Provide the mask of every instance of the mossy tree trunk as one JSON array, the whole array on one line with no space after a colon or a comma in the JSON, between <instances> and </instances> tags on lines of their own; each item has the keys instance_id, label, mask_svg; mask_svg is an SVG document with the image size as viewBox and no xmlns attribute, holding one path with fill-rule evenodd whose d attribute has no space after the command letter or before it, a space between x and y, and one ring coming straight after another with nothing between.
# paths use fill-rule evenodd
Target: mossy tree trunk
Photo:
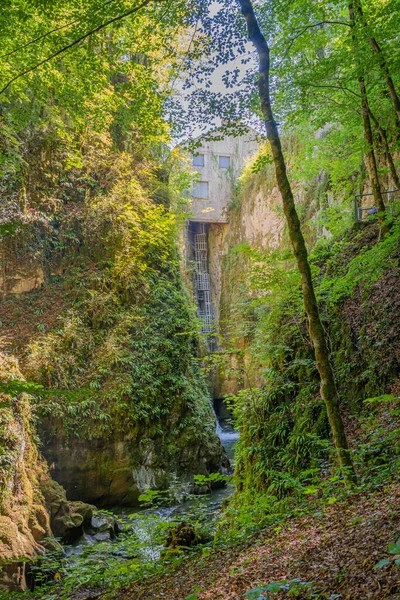
<instances>
[{"instance_id":1,"label":"mossy tree trunk","mask_svg":"<svg viewBox=\"0 0 400 600\"><path fill-rule=\"evenodd\" d=\"M379 217L380 221L384 220L385 207L379 179L377 163L374 147L374 143L370 117L370 110L366 88L364 80L364 75L359 63L357 66L357 77L361 100L361 110L363 123L364 135L367 145L366 155L367 163L375 205L380 213ZM359 52L355 27L356 23L354 6L351 1L348 6L349 18L352 25L352 36L353 48L357 62L358 50Z\"/></svg>"},{"instance_id":2,"label":"mossy tree trunk","mask_svg":"<svg viewBox=\"0 0 400 600\"><path fill-rule=\"evenodd\" d=\"M281 194L290 237L301 278L303 297L309 332L315 352L317 368L321 379L321 395L325 403L331 429L340 464L346 479L349 483L354 483L356 479L339 405L339 398L336 387L332 368L329 358L329 352L325 334L321 321L313 285L307 250L287 173L278 130L273 114L270 97L269 82L270 60L268 43L261 31L250 0L239 0L243 16L246 20L249 38L255 47L258 55L259 65L259 93L262 111L268 138L272 152L278 186Z\"/></svg>"},{"instance_id":3,"label":"mossy tree trunk","mask_svg":"<svg viewBox=\"0 0 400 600\"><path fill-rule=\"evenodd\" d=\"M363 77L359 75L358 80L361 97L362 114L364 134L367 145L367 149L366 154L368 170L375 204L380 214L380 219L383 220L383 215L386 209L381 189L374 146L373 134L371 125L369 104Z\"/></svg>"},{"instance_id":4,"label":"mossy tree trunk","mask_svg":"<svg viewBox=\"0 0 400 600\"><path fill-rule=\"evenodd\" d=\"M387 163L388 164L395 187L400 190L400 181L393 158L390 148L387 133L385 129L381 126L378 120L370 110L370 117L376 128L381 139L385 154Z\"/></svg>"}]
</instances>

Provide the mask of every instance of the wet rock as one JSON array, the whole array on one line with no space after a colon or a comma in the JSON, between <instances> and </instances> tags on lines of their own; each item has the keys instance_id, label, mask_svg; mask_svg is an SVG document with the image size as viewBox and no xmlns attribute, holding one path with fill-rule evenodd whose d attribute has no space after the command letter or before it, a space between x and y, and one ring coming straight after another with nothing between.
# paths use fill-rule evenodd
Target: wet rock
<instances>
[{"instance_id":1,"label":"wet rock","mask_svg":"<svg viewBox=\"0 0 400 600\"><path fill-rule=\"evenodd\" d=\"M62 556L64 553L64 549L63 547L56 539L52 538L47 538L43 540L42 540L41 544L44 548L47 554L48 553L54 553L56 552L61 554Z\"/></svg>"},{"instance_id":2,"label":"wet rock","mask_svg":"<svg viewBox=\"0 0 400 600\"><path fill-rule=\"evenodd\" d=\"M122 529L119 525L118 522L114 516L108 513L101 511L97 511L93 516L91 520L90 525L86 530L86 532L95 537L96 540L100 541L104 541L110 539L114 539Z\"/></svg>"},{"instance_id":3,"label":"wet rock","mask_svg":"<svg viewBox=\"0 0 400 600\"><path fill-rule=\"evenodd\" d=\"M78 514L82 518L82 522L84 526L90 524L93 517L94 511L96 511L96 507L81 501L71 501L69 502L71 513L75 518Z\"/></svg>"},{"instance_id":4,"label":"wet rock","mask_svg":"<svg viewBox=\"0 0 400 600\"><path fill-rule=\"evenodd\" d=\"M183 488L191 481L189 492L193 491L193 476L197 474L208 474L226 469L228 464L219 439L215 433L210 414L210 425L206 435L197 436L191 431L185 431L179 436L173 435L166 429L161 438L154 431L132 430L126 433L116 429L109 438L94 438L88 439L66 437L62 424L50 419L44 419L40 425L40 434L42 438L44 455L48 462L54 465L51 476L64 487L69 498L96 504L96 506L140 506L139 497L147 488L164 490L170 487L172 473L176 474ZM178 423L181 417L177 408L171 421Z\"/></svg>"},{"instance_id":5,"label":"wet rock","mask_svg":"<svg viewBox=\"0 0 400 600\"><path fill-rule=\"evenodd\" d=\"M70 543L82 535L84 531L84 527L90 525L95 507L79 501L69 502L66 497L66 493L62 486L48 477L42 479L41 484L42 491L50 517L50 524L54 536L62 538L65 542Z\"/></svg>"}]
</instances>

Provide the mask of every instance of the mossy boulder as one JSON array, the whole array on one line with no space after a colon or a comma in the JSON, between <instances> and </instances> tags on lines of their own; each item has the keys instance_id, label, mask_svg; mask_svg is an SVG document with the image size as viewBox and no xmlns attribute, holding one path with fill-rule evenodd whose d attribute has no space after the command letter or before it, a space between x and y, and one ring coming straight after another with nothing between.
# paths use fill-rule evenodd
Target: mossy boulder
<instances>
[{"instance_id":1,"label":"mossy boulder","mask_svg":"<svg viewBox=\"0 0 400 600\"><path fill-rule=\"evenodd\" d=\"M93 512L97 508L93 506L80 501L75 501L71 502L67 500L66 493L62 486L48 476L41 479L41 487L50 517L51 528L54 536L62 538L65 542L70 542L82 535L85 526L89 526L93 516Z\"/></svg>"},{"instance_id":2,"label":"mossy boulder","mask_svg":"<svg viewBox=\"0 0 400 600\"><path fill-rule=\"evenodd\" d=\"M165 543L165 547L172 549L186 548L195 546L210 540L207 536L206 536L193 525L186 521L184 521L169 530Z\"/></svg>"},{"instance_id":3,"label":"mossy boulder","mask_svg":"<svg viewBox=\"0 0 400 600\"><path fill-rule=\"evenodd\" d=\"M122 531L122 527L113 515L103 511L98 511L94 513L89 526L85 528L85 532L92 536L97 541L106 541L114 538Z\"/></svg>"}]
</instances>

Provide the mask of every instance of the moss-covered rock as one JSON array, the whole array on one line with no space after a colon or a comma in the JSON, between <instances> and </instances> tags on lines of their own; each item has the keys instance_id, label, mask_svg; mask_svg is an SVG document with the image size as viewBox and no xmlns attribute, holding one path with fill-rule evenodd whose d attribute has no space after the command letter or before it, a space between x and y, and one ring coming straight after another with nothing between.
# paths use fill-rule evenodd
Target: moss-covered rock
<instances>
[{"instance_id":1,"label":"moss-covered rock","mask_svg":"<svg viewBox=\"0 0 400 600\"><path fill-rule=\"evenodd\" d=\"M44 503L44 499L39 486L39 480L48 469L38 453L32 428L29 396L22 391L12 391L16 384L24 382L16 360L9 356L0 353L0 380L11 387L9 393L0 393L1 410L0 416L0 587L15 589L26 589L27 559L44 552L41 540L51 534L49 519Z\"/></svg>"},{"instance_id":2,"label":"moss-covered rock","mask_svg":"<svg viewBox=\"0 0 400 600\"><path fill-rule=\"evenodd\" d=\"M82 535L85 526L90 525L95 507L80 501L70 502L67 500L66 493L62 486L48 476L44 475L40 483L43 494L50 517L51 528L54 536L62 538L65 542L70 542Z\"/></svg>"},{"instance_id":3,"label":"moss-covered rock","mask_svg":"<svg viewBox=\"0 0 400 600\"><path fill-rule=\"evenodd\" d=\"M183 521L178 525L170 529L165 542L165 546L172 549L186 548L195 546L208 541L205 535L196 528L193 524Z\"/></svg>"},{"instance_id":4,"label":"moss-covered rock","mask_svg":"<svg viewBox=\"0 0 400 600\"><path fill-rule=\"evenodd\" d=\"M50 429L50 424L42 431L43 451L49 463L53 466L52 475L67 491L68 498L74 501L79 499L100 506L112 506L118 505L133 506L138 505L138 497L147 489L168 489L177 478L181 487L186 493L195 491L193 480L195 474L208 474L219 471L223 462L223 451L220 442L213 429L213 421L210 413L210 431L197 436L192 432L174 439L168 419L164 423L164 429L161 433L153 433L153 437L147 437L146 425L137 431L136 438L119 431L107 439L97 438L88 440L65 437L62 430ZM56 528L52 525L55 535L61 535ZM55 513L53 508L49 514Z\"/></svg>"}]
</instances>

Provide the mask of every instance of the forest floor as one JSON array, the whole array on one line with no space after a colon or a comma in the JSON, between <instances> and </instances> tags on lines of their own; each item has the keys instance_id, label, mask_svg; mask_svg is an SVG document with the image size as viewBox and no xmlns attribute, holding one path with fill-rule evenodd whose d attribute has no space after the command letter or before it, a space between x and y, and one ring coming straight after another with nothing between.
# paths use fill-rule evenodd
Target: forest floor
<instances>
[{"instance_id":1,"label":"forest floor","mask_svg":"<svg viewBox=\"0 0 400 600\"><path fill-rule=\"evenodd\" d=\"M190 600L240 600L246 591L274 581L298 579L302 582L312 582L310 593L304 588L298 593L282 592L274 593L273 598L293 597L350 600L400 598L400 567L394 564L395 556L388 554L388 544L400 538L400 487L393 484L375 494L350 496L347 503L339 503L329 506L325 511L301 518L292 518L281 528L268 528L252 541L250 546L216 551L206 557L200 556L185 560L174 572L136 582L113 593L95 595L100 599L112 598L116 600L183 600L192 594ZM373 568L382 559L391 559L390 563L382 568Z\"/></svg>"}]
</instances>

